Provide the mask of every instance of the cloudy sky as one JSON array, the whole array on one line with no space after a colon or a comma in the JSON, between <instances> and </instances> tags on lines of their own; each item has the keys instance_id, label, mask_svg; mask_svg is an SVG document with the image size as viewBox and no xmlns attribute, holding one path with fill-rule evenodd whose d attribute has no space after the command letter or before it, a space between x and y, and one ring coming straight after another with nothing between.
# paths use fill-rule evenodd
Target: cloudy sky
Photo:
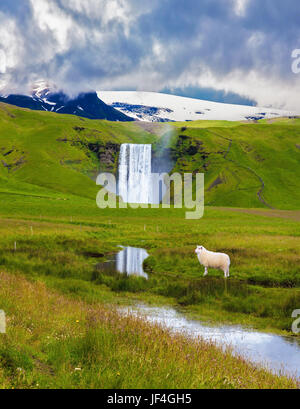
<instances>
[{"instance_id":1,"label":"cloudy sky","mask_svg":"<svg viewBox=\"0 0 300 409\"><path fill-rule=\"evenodd\" d=\"M294 74L291 69L292 60L291 56L293 49L300 49L300 0L98 0L0 0L0 86L3 92L26 92L37 79L46 79L72 95L82 91L108 89L123 90L167 91L193 96L219 99L254 102L259 105L300 110L300 74Z\"/></svg>"}]
</instances>

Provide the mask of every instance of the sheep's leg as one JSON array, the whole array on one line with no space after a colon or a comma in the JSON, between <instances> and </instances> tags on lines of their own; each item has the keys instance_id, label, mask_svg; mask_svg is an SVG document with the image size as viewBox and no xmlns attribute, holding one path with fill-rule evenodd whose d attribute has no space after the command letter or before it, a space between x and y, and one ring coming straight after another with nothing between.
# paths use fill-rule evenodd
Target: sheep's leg
<instances>
[{"instance_id":1,"label":"sheep's leg","mask_svg":"<svg viewBox=\"0 0 300 409\"><path fill-rule=\"evenodd\" d=\"M229 277L229 268L225 270L224 273L225 278Z\"/></svg>"},{"instance_id":2,"label":"sheep's leg","mask_svg":"<svg viewBox=\"0 0 300 409\"><path fill-rule=\"evenodd\" d=\"M205 276L209 273L208 272L207 267L205 267L204 277Z\"/></svg>"}]
</instances>

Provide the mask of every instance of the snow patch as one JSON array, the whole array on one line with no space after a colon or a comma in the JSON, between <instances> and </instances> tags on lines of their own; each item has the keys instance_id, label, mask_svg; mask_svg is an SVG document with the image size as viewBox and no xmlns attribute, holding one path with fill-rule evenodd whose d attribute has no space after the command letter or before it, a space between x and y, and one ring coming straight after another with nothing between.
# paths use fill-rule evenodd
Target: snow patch
<instances>
[{"instance_id":1,"label":"snow patch","mask_svg":"<svg viewBox=\"0 0 300 409\"><path fill-rule=\"evenodd\" d=\"M124 91L98 91L97 93L99 98L109 105L129 116L138 120L151 122L174 121L213 120L221 120L236 121L255 120L265 118L272 118L280 116L296 116L297 113L290 111L279 110L272 108L255 107L251 106L228 104L202 100L154 92Z\"/></svg>"}]
</instances>

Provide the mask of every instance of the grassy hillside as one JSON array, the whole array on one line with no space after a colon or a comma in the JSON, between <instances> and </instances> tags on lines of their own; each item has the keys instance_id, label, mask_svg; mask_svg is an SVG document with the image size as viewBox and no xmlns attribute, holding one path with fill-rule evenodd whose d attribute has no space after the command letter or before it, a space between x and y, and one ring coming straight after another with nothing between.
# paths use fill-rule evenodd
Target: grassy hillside
<instances>
[{"instance_id":1,"label":"grassy hillside","mask_svg":"<svg viewBox=\"0 0 300 409\"><path fill-rule=\"evenodd\" d=\"M172 140L172 147L175 151L177 160L174 170L189 172L205 172L205 201L207 205L217 205L247 207L263 207L285 209L298 209L300 205L300 121L294 121L293 124L283 122L271 124L238 124L217 127L209 125L203 129L203 124L188 124L180 128L177 138Z\"/></svg>"},{"instance_id":2,"label":"grassy hillside","mask_svg":"<svg viewBox=\"0 0 300 409\"><path fill-rule=\"evenodd\" d=\"M142 143L153 143L157 157L159 145L169 149L170 158L173 162L173 171L184 172L205 172L205 205L249 207L259 207L285 209L298 209L300 205L300 120L278 120L267 123L252 124L221 121L200 121L172 124L172 128L159 124L148 125L135 123L124 123L90 120L73 116L25 110L0 103L0 192L6 192L63 198L66 193L95 199L96 192L95 179L100 170L116 172L120 144L125 142Z\"/></svg>"}]
</instances>

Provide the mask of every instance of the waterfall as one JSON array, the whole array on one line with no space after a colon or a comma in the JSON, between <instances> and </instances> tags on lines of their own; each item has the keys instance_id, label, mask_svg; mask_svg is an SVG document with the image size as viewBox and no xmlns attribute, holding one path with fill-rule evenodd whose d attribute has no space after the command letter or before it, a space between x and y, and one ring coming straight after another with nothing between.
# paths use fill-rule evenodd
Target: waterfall
<instances>
[{"instance_id":1,"label":"waterfall","mask_svg":"<svg viewBox=\"0 0 300 409\"><path fill-rule=\"evenodd\" d=\"M151 144L130 144L126 143L121 145L119 161L119 178L118 182L119 190L119 194L125 203L143 203L147 204L151 202L152 189L151 185L152 181L151 168Z\"/></svg>"}]
</instances>

